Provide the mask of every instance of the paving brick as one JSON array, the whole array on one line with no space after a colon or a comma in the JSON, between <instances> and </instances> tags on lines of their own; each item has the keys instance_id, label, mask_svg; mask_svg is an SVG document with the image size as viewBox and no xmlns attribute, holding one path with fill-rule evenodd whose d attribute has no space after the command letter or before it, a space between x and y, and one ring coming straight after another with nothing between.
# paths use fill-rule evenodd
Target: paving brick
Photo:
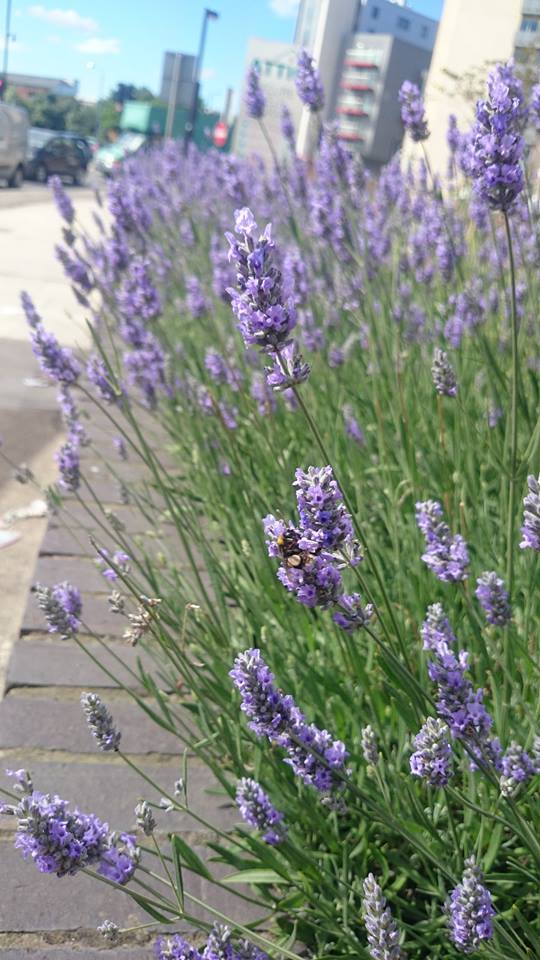
<instances>
[{"instance_id":1,"label":"paving brick","mask_svg":"<svg viewBox=\"0 0 540 960\"><path fill-rule=\"evenodd\" d=\"M86 727L78 699L63 698L57 693L51 693L46 699L44 691L35 691L32 696L18 695L16 691L11 691L0 704L0 748L24 747L51 750L64 750L80 753L95 753L95 745ZM159 753L181 755L183 747L179 738L163 729L143 712L137 704L117 697L110 700L109 706L117 725L122 732L122 745L125 752L134 754ZM192 725L192 721L186 709L177 704L175 711ZM154 705L153 701L148 701L150 706Z\"/></svg>"},{"instance_id":2,"label":"paving brick","mask_svg":"<svg viewBox=\"0 0 540 960\"><path fill-rule=\"evenodd\" d=\"M6 690L13 687L52 686L91 688L96 687L115 688L119 685L108 677L78 646L66 641L54 640L46 635L35 639L21 638L15 645L8 667ZM143 685L130 674L128 668L137 672L139 658L145 670L155 669L155 664L141 647L134 648L122 641L107 641L107 649L96 641L84 639L85 647L99 658L100 662L122 683L129 688L136 689ZM122 663L118 663L113 654L121 658Z\"/></svg>"},{"instance_id":3,"label":"paving brick","mask_svg":"<svg viewBox=\"0 0 540 960\"><path fill-rule=\"evenodd\" d=\"M41 556L38 560L33 578L33 583L40 583L49 585L67 580L75 584L80 584L86 592L108 593L110 588L99 567L94 560L68 558L61 556L56 557L48 556Z\"/></svg>"},{"instance_id":4,"label":"paving brick","mask_svg":"<svg viewBox=\"0 0 540 960\"><path fill-rule=\"evenodd\" d=\"M108 823L112 829L127 831L135 829L134 807L140 798L158 803L165 792L172 795L175 781L182 775L182 760L167 759L159 764L148 764L143 758L139 763L140 768L159 786L155 790L139 775L114 755L96 753L96 757L57 761L29 761L22 750L20 754L10 755L9 766L17 769L30 765L35 789L63 797L82 810L92 811ZM191 759L187 765L188 803L197 815L219 829L227 829L240 822L236 806L221 792L219 796L207 791L221 789L211 773L199 760ZM160 832L205 833L211 832L186 813L154 811ZM11 818L3 818L0 822L0 832L14 829ZM1 771L0 784L9 788L11 782ZM5 765L0 759L0 768Z\"/></svg>"},{"instance_id":5,"label":"paving brick","mask_svg":"<svg viewBox=\"0 0 540 960\"><path fill-rule=\"evenodd\" d=\"M95 557L95 550L91 544L87 533L79 528L72 530L49 526L42 542L40 550L40 555L55 555L89 557ZM115 549L115 543L110 537L100 536L100 544L109 549Z\"/></svg>"},{"instance_id":6,"label":"paving brick","mask_svg":"<svg viewBox=\"0 0 540 960\"><path fill-rule=\"evenodd\" d=\"M123 926L144 922L148 917L128 896L92 878L79 874L58 879L54 876L39 873L33 863L24 860L21 855L7 840L0 840L0 859L3 868L0 878L0 900L2 907L0 918L0 931L21 932L61 930L75 930L79 928L94 928L107 918ZM204 903L215 907L240 922L247 922L262 914L259 909L216 887L213 883L184 871L184 889ZM211 915L204 909L187 901L186 906L192 914L201 919L212 920ZM215 876L225 876L231 869L220 865L211 865ZM196 852L204 858L205 851L202 847L195 847ZM145 855L154 867L155 859ZM175 929L182 929L182 923L175 924Z\"/></svg>"},{"instance_id":7,"label":"paving brick","mask_svg":"<svg viewBox=\"0 0 540 960\"><path fill-rule=\"evenodd\" d=\"M136 947L123 947L116 945L107 950L105 943L103 949L95 949L77 945L77 937L73 937L73 947L67 946L62 947L34 946L19 948L11 946L4 948L0 947L0 960L106 960L114 956L114 960L151 960L153 953L152 945Z\"/></svg>"}]
</instances>

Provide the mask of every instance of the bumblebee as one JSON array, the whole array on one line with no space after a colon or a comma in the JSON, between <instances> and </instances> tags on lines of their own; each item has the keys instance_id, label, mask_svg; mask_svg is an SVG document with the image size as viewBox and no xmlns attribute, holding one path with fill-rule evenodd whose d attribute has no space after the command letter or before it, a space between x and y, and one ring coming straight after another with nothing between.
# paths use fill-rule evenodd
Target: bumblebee
<instances>
[{"instance_id":1,"label":"bumblebee","mask_svg":"<svg viewBox=\"0 0 540 960\"><path fill-rule=\"evenodd\" d=\"M302 569L313 559L314 555L307 551L299 549L298 542L300 538L299 534L293 528L288 528L283 533L278 535L276 542L279 549L279 552L285 566L296 569Z\"/></svg>"}]
</instances>

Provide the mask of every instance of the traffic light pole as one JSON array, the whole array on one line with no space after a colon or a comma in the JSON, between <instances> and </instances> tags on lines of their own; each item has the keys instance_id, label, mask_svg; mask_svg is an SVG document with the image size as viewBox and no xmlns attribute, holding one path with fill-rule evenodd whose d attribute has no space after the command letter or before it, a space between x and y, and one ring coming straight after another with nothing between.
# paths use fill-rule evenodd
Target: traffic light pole
<instances>
[{"instance_id":1,"label":"traffic light pole","mask_svg":"<svg viewBox=\"0 0 540 960\"><path fill-rule=\"evenodd\" d=\"M8 63L9 55L9 46L11 26L11 14L12 0L6 0L6 14L5 27L4 42L3 63L2 74L0 86L0 100L4 100L7 86Z\"/></svg>"}]
</instances>

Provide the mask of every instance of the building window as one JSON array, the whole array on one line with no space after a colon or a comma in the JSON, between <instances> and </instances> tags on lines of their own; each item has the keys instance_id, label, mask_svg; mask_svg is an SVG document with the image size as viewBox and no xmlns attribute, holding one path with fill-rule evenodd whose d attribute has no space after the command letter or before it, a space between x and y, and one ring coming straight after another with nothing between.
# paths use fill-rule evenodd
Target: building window
<instances>
[{"instance_id":1,"label":"building window","mask_svg":"<svg viewBox=\"0 0 540 960\"><path fill-rule=\"evenodd\" d=\"M538 20L530 18L523 18L521 25L521 31L526 32L536 32L538 28Z\"/></svg>"},{"instance_id":2,"label":"building window","mask_svg":"<svg viewBox=\"0 0 540 960\"><path fill-rule=\"evenodd\" d=\"M376 6L374 6L371 11L371 15L372 19L377 19L379 15L380 9Z\"/></svg>"},{"instance_id":3,"label":"building window","mask_svg":"<svg viewBox=\"0 0 540 960\"><path fill-rule=\"evenodd\" d=\"M424 24L421 28L420 34L422 39L425 39L428 35L428 27Z\"/></svg>"},{"instance_id":4,"label":"building window","mask_svg":"<svg viewBox=\"0 0 540 960\"><path fill-rule=\"evenodd\" d=\"M410 20L407 18L400 15L397 19L397 25L398 29L400 29L404 31L408 31L410 26Z\"/></svg>"}]
</instances>

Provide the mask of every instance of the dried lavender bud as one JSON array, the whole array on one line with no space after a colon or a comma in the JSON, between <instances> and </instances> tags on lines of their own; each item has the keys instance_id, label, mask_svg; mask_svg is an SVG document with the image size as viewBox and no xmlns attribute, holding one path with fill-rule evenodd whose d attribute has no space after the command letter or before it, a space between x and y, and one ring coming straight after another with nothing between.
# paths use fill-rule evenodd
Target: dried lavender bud
<instances>
[{"instance_id":1,"label":"dried lavender bud","mask_svg":"<svg viewBox=\"0 0 540 960\"><path fill-rule=\"evenodd\" d=\"M379 755L377 739L371 725L368 725L361 730L361 747L364 758L368 764L374 766L378 763Z\"/></svg>"},{"instance_id":2,"label":"dried lavender bud","mask_svg":"<svg viewBox=\"0 0 540 960\"><path fill-rule=\"evenodd\" d=\"M12 770L6 769L6 774L14 779L13 790L17 793L23 795L32 793L33 789L33 784L31 774L24 769Z\"/></svg>"},{"instance_id":3,"label":"dried lavender bud","mask_svg":"<svg viewBox=\"0 0 540 960\"><path fill-rule=\"evenodd\" d=\"M451 939L457 948L464 953L469 954L474 952L480 948L483 942L491 939L493 935L493 924L492 919L495 914L489 891L482 885L483 875L477 866L473 856L465 861L466 868L461 883L453 890L445 908L449 919L449 927Z\"/></svg>"},{"instance_id":4,"label":"dried lavender bud","mask_svg":"<svg viewBox=\"0 0 540 960\"><path fill-rule=\"evenodd\" d=\"M140 598L141 602L138 606L135 614L127 614L130 625L124 632L123 639L135 646L150 629L153 620L160 618L157 609L162 600L158 598L149 598L142 596Z\"/></svg>"},{"instance_id":5,"label":"dried lavender bud","mask_svg":"<svg viewBox=\"0 0 540 960\"><path fill-rule=\"evenodd\" d=\"M525 750L516 742L513 740L509 747L503 756L502 761L502 774L500 778L500 785L501 793L506 797L511 797L518 789L523 784L527 783L537 771L536 771L534 762Z\"/></svg>"},{"instance_id":6,"label":"dried lavender bud","mask_svg":"<svg viewBox=\"0 0 540 960\"><path fill-rule=\"evenodd\" d=\"M135 807L135 811L137 826L142 829L145 835L150 836L154 831L156 827L156 822L151 809L147 802L145 800L141 800Z\"/></svg>"},{"instance_id":7,"label":"dried lavender bud","mask_svg":"<svg viewBox=\"0 0 540 960\"><path fill-rule=\"evenodd\" d=\"M283 824L283 813L276 809L265 792L255 780L248 778L243 778L237 783L236 800L242 818L249 824L262 832L262 839L272 846L280 844L287 837L287 831Z\"/></svg>"},{"instance_id":8,"label":"dried lavender bud","mask_svg":"<svg viewBox=\"0 0 540 960\"><path fill-rule=\"evenodd\" d=\"M455 374L449 360L446 352L438 348L435 348L431 372L435 389L438 394L453 397L457 396L457 383Z\"/></svg>"},{"instance_id":9,"label":"dried lavender bud","mask_svg":"<svg viewBox=\"0 0 540 960\"><path fill-rule=\"evenodd\" d=\"M113 590L108 599L109 606L112 613L119 614L125 614L125 599L119 591Z\"/></svg>"},{"instance_id":10,"label":"dried lavender bud","mask_svg":"<svg viewBox=\"0 0 540 960\"><path fill-rule=\"evenodd\" d=\"M410 759L410 768L413 775L418 776L426 780L430 786L443 787L447 785L453 774L452 765L452 751L448 737L449 728L441 719L429 717L414 739L415 750Z\"/></svg>"},{"instance_id":11,"label":"dried lavender bud","mask_svg":"<svg viewBox=\"0 0 540 960\"><path fill-rule=\"evenodd\" d=\"M121 734L116 728L112 717L100 697L94 693L82 693L80 700L88 726L100 750L105 752L118 750L121 738Z\"/></svg>"},{"instance_id":12,"label":"dried lavender bud","mask_svg":"<svg viewBox=\"0 0 540 960\"><path fill-rule=\"evenodd\" d=\"M504 581L494 572L484 572L477 580L477 587L475 594L485 612L487 623L499 626L505 626L511 619L512 613L507 592L504 587Z\"/></svg>"},{"instance_id":13,"label":"dried lavender bud","mask_svg":"<svg viewBox=\"0 0 540 960\"><path fill-rule=\"evenodd\" d=\"M30 482L33 482L35 478L33 472L24 462L16 467L13 476L16 481L22 485L24 485Z\"/></svg>"},{"instance_id":14,"label":"dried lavender bud","mask_svg":"<svg viewBox=\"0 0 540 960\"><path fill-rule=\"evenodd\" d=\"M406 955L399 946L399 930L380 888L373 875L369 874L363 882L362 914L368 935L368 951L375 960L406 960Z\"/></svg>"},{"instance_id":15,"label":"dried lavender bud","mask_svg":"<svg viewBox=\"0 0 540 960\"><path fill-rule=\"evenodd\" d=\"M120 927L110 920L105 920L101 925L97 927L97 931L110 943L117 943L119 939Z\"/></svg>"}]
</instances>

